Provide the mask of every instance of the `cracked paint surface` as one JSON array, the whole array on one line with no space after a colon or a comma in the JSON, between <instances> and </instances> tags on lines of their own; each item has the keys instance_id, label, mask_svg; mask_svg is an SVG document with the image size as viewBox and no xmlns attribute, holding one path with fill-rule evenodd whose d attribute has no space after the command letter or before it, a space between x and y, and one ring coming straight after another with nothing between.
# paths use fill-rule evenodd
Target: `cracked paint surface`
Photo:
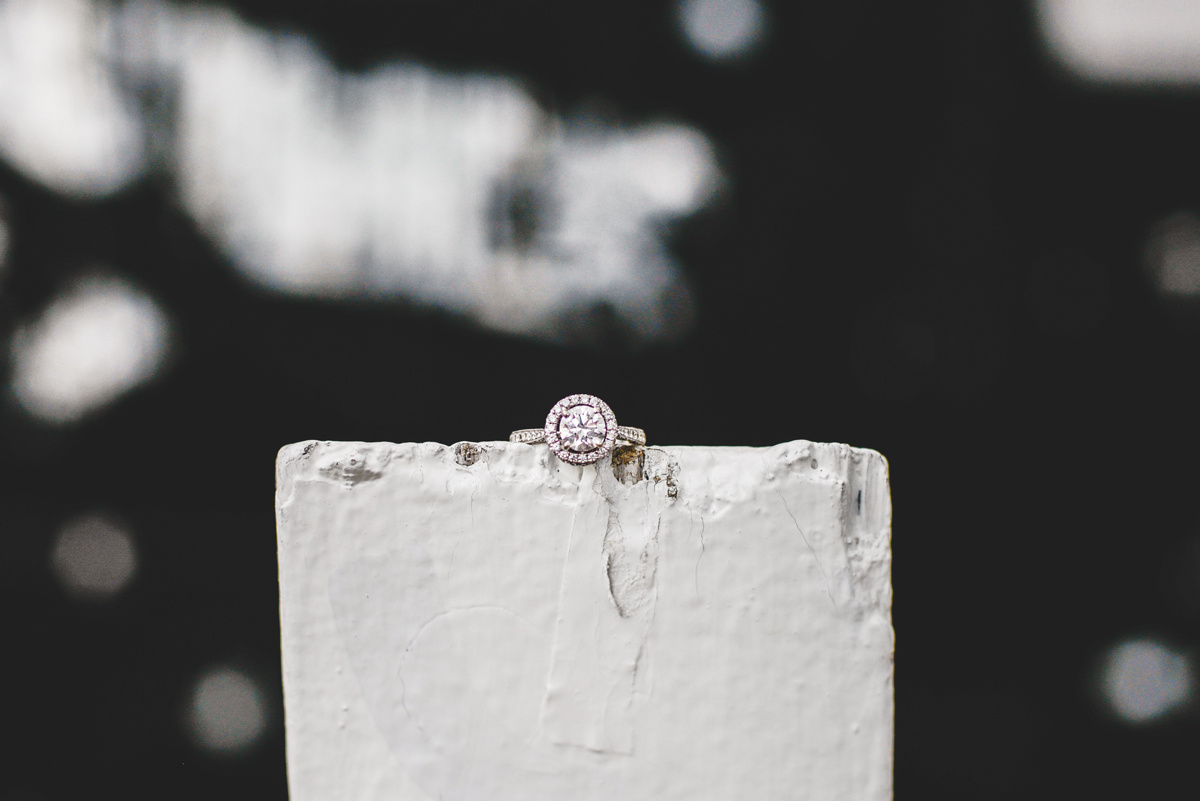
<instances>
[{"instance_id":1,"label":"cracked paint surface","mask_svg":"<svg viewBox=\"0 0 1200 801\"><path fill-rule=\"evenodd\" d=\"M289 784L294 799L587 799L890 798L891 783L890 503L885 462L874 451L796 441L769 448L645 448L622 461L638 465L639 481L617 464L565 466L541 446L472 442L468 460L461 445L309 442L281 451L277 486Z\"/></svg>"}]
</instances>

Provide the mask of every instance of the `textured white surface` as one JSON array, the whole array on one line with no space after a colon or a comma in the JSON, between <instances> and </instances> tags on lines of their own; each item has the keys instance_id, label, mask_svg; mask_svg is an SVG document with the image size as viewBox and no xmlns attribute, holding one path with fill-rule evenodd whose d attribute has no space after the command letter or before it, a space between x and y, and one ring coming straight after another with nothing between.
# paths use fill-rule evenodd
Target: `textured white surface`
<instances>
[{"instance_id":1,"label":"textured white surface","mask_svg":"<svg viewBox=\"0 0 1200 801\"><path fill-rule=\"evenodd\" d=\"M277 503L289 785L293 801L352 799L475 801L829 799L881 800L891 797L893 697L890 610L890 505L885 461L873 451L799 441L768 448L646 448L643 465L569 467L539 445L482 443L483 455L470 467L457 463L454 448L435 444L300 443L283 448L278 461Z\"/></svg>"}]
</instances>

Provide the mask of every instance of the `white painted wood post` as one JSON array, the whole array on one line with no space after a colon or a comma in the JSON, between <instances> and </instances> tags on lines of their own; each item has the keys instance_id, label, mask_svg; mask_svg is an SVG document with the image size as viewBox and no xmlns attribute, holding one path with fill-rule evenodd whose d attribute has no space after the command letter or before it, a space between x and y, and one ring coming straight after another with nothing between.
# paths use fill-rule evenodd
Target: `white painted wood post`
<instances>
[{"instance_id":1,"label":"white painted wood post","mask_svg":"<svg viewBox=\"0 0 1200 801\"><path fill-rule=\"evenodd\" d=\"M873 451L799 441L768 448L673 447L620 450L613 460L582 468L561 463L542 445L495 443L465 445L306 442L286 446L278 458L277 508L288 773L292 801L594 801L773 801L777 799L882 801L891 797L893 711L889 493L885 461Z\"/></svg>"}]
</instances>

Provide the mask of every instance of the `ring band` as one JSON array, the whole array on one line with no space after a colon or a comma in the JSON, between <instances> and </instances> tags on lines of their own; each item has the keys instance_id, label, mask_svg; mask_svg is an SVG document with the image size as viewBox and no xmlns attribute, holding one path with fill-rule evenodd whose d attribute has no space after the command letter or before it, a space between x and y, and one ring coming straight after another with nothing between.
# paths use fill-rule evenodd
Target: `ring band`
<instances>
[{"instance_id":1,"label":"ring band","mask_svg":"<svg viewBox=\"0 0 1200 801\"><path fill-rule=\"evenodd\" d=\"M574 464L588 464L598 461L611 453L618 440L638 445L646 445L646 433L640 428L618 426L610 406L596 396L579 394L563 398L551 410L547 416L545 425L540 429L522 429L511 432L509 442L531 444L546 443L560 460Z\"/></svg>"},{"instance_id":2,"label":"ring band","mask_svg":"<svg viewBox=\"0 0 1200 801\"><path fill-rule=\"evenodd\" d=\"M522 429L512 432L509 437L509 441L514 443L537 444L546 442L545 430L541 428L534 429ZM647 441L645 432L641 428L618 426L617 431L617 440L639 445L645 445Z\"/></svg>"}]
</instances>

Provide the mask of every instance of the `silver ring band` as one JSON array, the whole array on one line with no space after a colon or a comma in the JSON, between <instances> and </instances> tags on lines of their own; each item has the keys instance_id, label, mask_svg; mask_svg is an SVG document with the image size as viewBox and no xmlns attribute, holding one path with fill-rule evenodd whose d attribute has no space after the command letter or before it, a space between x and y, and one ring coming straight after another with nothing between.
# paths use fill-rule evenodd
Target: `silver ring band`
<instances>
[{"instance_id":1,"label":"silver ring band","mask_svg":"<svg viewBox=\"0 0 1200 801\"><path fill-rule=\"evenodd\" d=\"M535 429L521 429L512 432L509 437L509 442L531 444L545 443L546 439L544 427ZM617 440L637 445L646 445L647 439L644 430L635 427L617 426Z\"/></svg>"}]
</instances>

